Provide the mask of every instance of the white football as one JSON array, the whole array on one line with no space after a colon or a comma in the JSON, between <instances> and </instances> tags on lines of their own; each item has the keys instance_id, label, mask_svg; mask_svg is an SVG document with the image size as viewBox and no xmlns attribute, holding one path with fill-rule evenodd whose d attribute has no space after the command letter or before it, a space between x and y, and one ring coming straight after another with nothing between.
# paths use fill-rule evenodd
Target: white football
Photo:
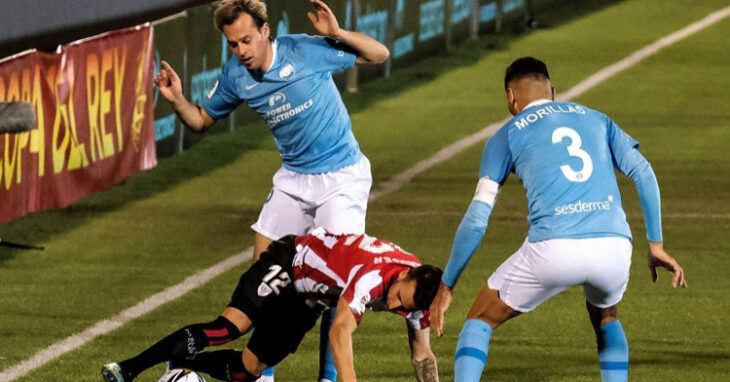
<instances>
[{"instance_id":1,"label":"white football","mask_svg":"<svg viewBox=\"0 0 730 382\"><path fill-rule=\"evenodd\" d=\"M206 382L204 378L195 372L191 370L185 369L172 369L165 373L157 382Z\"/></svg>"}]
</instances>

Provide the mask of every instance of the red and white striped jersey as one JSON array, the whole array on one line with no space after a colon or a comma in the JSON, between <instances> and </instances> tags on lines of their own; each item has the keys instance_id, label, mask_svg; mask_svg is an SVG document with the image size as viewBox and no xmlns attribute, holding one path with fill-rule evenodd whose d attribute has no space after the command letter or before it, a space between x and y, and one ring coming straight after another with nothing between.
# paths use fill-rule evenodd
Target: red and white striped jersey
<instances>
[{"instance_id":1,"label":"red and white striped jersey","mask_svg":"<svg viewBox=\"0 0 730 382\"><path fill-rule=\"evenodd\" d=\"M389 286L404 271L420 266L421 262L416 256L405 251L393 243L365 235L335 235L328 233L321 227L304 236L296 237L296 252L293 263L293 273L294 285L299 293L308 294L311 302L335 307L340 297L345 299L359 324L366 308L376 311L387 310L386 300ZM415 329L422 329L429 325L429 311L402 311L394 312L406 318L410 326Z\"/></svg>"}]
</instances>

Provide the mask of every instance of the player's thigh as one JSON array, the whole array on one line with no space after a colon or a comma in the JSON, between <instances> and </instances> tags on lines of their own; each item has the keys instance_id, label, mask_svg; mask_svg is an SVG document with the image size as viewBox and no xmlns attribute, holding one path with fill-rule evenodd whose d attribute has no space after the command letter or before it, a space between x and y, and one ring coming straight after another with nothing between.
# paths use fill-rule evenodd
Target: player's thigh
<instances>
[{"instance_id":1,"label":"player's thigh","mask_svg":"<svg viewBox=\"0 0 730 382\"><path fill-rule=\"evenodd\" d=\"M606 308L616 305L622 298L628 284L631 263L632 247L631 243L628 239L615 237L587 239L591 241L585 255L590 264L584 286L584 292L588 303L598 308Z\"/></svg>"},{"instance_id":2,"label":"player's thigh","mask_svg":"<svg viewBox=\"0 0 730 382\"><path fill-rule=\"evenodd\" d=\"M314 221L315 226L324 228L329 232L336 234L361 234L365 232L365 224L367 205L367 197L353 197L353 195L344 193L331 198L317 209Z\"/></svg>"},{"instance_id":3,"label":"player's thigh","mask_svg":"<svg viewBox=\"0 0 730 382\"><path fill-rule=\"evenodd\" d=\"M499 298L499 292L495 290L485 287L475 301L467 315L467 319L480 319L488 323L491 327L495 329L506 321L520 314L520 312L515 310L509 306Z\"/></svg>"},{"instance_id":4,"label":"player's thigh","mask_svg":"<svg viewBox=\"0 0 730 382\"><path fill-rule=\"evenodd\" d=\"M304 235L312 228L313 222L313 211L308 210L305 205L300 202L293 196L280 190L275 186L271 191L261 211L257 222L252 225L252 229L264 236L272 240L276 240L286 235Z\"/></svg>"},{"instance_id":5,"label":"player's thigh","mask_svg":"<svg viewBox=\"0 0 730 382\"><path fill-rule=\"evenodd\" d=\"M272 242L268 249L262 254L260 259L252 264L250 268L242 274L230 300L228 306L236 309L245 314L256 328L264 319L267 306L278 304L297 295L292 282L291 267L295 250L293 236L286 236L280 240Z\"/></svg>"},{"instance_id":6,"label":"player's thigh","mask_svg":"<svg viewBox=\"0 0 730 382\"><path fill-rule=\"evenodd\" d=\"M518 251L508 258L488 279L488 288L499 291L499 298L509 307L519 312L529 312L553 296L574 285L582 284L583 276L580 267L576 267L571 263L576 256L570 254L570 248L547 241L532 243L525 241Z\"/></svg>"},{"instance_id":7,"label":"player's thigh","mask_svg":"<svg viewBox=\"0 0 730 382\"><path fill-rule=\"evenodd\" d=\"M367 208L372 181L369 162L366 157L357 164L332 174L326 174L330 179L325 184L333 185L328 189L322 190L324 197L316 209L314 221L315 226L320 226L335 234L352 233L359 234L364 233Z\"/></svg>"},{"instance_id":8,"label":"player's thigh","mask_svg":"<svg viewBox=\"0 0 730 382\"><path fill-rule=\"evenodd\" d=\"M285 299L266 306L262 313L262 319L253 332L246 347L262 362L268 366L273 366L279 363L287 356L295 352L308 331L313 328L320 313L305 305L302 295L292 295Z\"/></svg>"}]
</instances>

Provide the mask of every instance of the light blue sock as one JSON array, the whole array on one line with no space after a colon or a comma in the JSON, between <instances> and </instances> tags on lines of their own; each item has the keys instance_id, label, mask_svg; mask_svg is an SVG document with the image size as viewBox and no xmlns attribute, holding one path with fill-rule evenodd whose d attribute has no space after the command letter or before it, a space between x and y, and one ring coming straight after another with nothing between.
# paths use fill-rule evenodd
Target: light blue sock
<instances>
[{"instance_id":1,"label":"light blue sock","mask_svg":"<svg viewBox=\"0 0 730 382\"><path fill-rule=\"evenodd\" d=\"M329 345L329 331L336 314L336 308L332 308L327 310L322 314L320 332L320 358L319 376L318 380L326 380L334 382L337 380L337 370L333 358L331 349Z\"/></svg>"},{"instance_id":2,"label":"light blue sock","mask_svg":"<svg viewBox=\"0 0 730 382\"><path fill-rule=\"evenodd\" d=\"M475 319L469 319L465 323L459 336L456 349L454 370L455 382L478 382L480 379L487 360L489 343L491 335L493 331L490 325L481 320Z\"/></svg>"},{"instance_id":3,"label":"light blue sock","mask_svg":"<svg viewBox=\"0 0 730 382\"><path fill-rule=\"evenodd\" d=\"M601 375L602 382L626 382L628 379L628 361L629 357L627 340L621 324L617 319L600 327L596 334L598 349L598 356Z\"/></svg>"},{"instance_id":4,"label":"light blue sock","mask_svg":"<svg viewBox=\"0 0 730 382\"><path fill-rule=\"evenodd\" d=\"M261 376L269 376L273 377L275 373L274 367L271 367L266 369L262 372Z\"/></svg>"}]
</instances>

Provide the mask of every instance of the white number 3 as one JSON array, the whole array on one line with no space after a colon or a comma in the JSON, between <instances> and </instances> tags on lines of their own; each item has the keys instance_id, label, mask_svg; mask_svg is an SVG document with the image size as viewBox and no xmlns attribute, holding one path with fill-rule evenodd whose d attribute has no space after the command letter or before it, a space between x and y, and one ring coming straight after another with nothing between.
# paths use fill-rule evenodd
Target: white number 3
<instances>
[{"instance_id":1,"label":"white number 3","mask_svg":"<svg viewBox=\"0 0 730 382\"><path fill-rule=\"evenodd\" d=\"M552 133L552 143L555 144L560 143L564 137L568 137L571 141L570 145L567 148L569 155L574 157L578 157L583 163L582 169L580 171L576 171L569 165L562 165L560 168L563 174L569 181L576 182L585 182L591 177L593 170L593 164L590 155L585 151L581 149L582 140L579 134L574 129L567 127L559 127Z\"/></svg>"}]
</instances>

